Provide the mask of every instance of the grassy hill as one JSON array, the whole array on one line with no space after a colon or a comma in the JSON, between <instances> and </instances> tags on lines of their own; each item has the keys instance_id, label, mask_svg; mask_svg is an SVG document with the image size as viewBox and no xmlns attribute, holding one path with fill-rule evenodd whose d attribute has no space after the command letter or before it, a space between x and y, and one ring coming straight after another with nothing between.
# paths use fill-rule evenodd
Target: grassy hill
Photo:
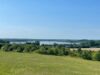
<instances>
[{"instance_id":1,"label":"grassy hill","mask_svg":"<svg viewBox=\"0 0 100 75\"><path fill-rule=\"evenodd\" d=\"M78 58L74 58L67 56L57 56L43 55L35 53L30 53L32 54L26 53L18 53L14 52L16 53L10 52L0 52L0 75L100 75L100 62L95 61L91 61L85 60Z\"/></svg>"}]
</instances>

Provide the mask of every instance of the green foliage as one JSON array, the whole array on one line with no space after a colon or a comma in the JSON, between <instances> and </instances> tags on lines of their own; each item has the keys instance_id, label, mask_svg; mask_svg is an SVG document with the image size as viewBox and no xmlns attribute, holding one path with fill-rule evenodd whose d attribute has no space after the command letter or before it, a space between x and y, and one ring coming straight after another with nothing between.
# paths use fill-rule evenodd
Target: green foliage
<instances>
[{"instance_id":1,"label":"green foliage","mask_svg":"<svg viewBox=\"0 0 100 75\"><path fill-rule=\"evenodd\" d=\"M69 53L68 49L64 49L66 48L60 46L56 46L50 47L43 46L39 49L39 53L52 55L57 55L61 56L64 55L68 55L68 51Z\"/></svg>"},{"instance_id":2,"label":"green foliage","mask_svg":"<svg viewBox=\"0 0 100 75\"><path fill-rule=\"evenodd\" d=\"M0 44L1 51L2 50L8 52L10 51L24 53L25 52L29 53L27 52L32 52L36 50L38 53L50 55L63 56L67 55L66 56L68 55L71 56L76 57L80 57L84 59L91 60L95 60L100 61L100 51L97 52L85 50L81 50L81 47L76 48L78 49L72 50L69 48L68 48L64 45L60 45L56 44L52 45L40 45L38 41L37 42L33 44L34 43L30 44L32 43L22 44L8 44L10 43ZM91 45L93 46L95 44L97 44L93 42L95 41L90 41Z\"/></svg>"},{"instance_id":3,"label":"green foliage","mask_svg":"<svg viewBox=\"0 0 100 75\"><path fill-rule=\"evenodd\" d=\"M8 51L21 52L31 52L36 50L40 48L36 45L30 44L5 44L0 48L4 51Z\"/></svg>"},{"instance_id":4,"label":"green foliage","mask_svg":"<svg viewBox=\"0 0 100 75\"><path fill-rule=\"evenodd\" d=\"M1 49L1 50L5 51L9 51L9 46L11 45L8 44L6 44L2 46Z\"/></svg>"},{"instance_id":5,"label":"green foliage","mask_svg":"<svg viewBox=\"0 0 100 75\"><path fill-rule=\"evenodd\" d=\"M98 51L94 53L93 56L93 60L95 60L100 61L100 51Z\"/></svg>"},{"instance_id":6,"label":"green foliage","mask_svg":"<svg viewBox=\"0 0 100 75\"><path fill-rule=\"evenodd\" d=\"M58 50L54 48L49 48L47 51L48 54L53 55L57 55L57 52Z\"/></svg>"},{"instance_id":7,"label":"green foliage","mask_svg":"<svg viewBox=\"0 0 100 75\"><path fill-rule=\"evenodd\" d=\"M3 48L1 47L5 44L0 44L0 48Z\"/></svg>"},{"instance_id":8,"label":"green foliage","mask_svg":"<svg viewBox=\"0 0 100 75\"><path fill-rule=\"evenodd\" d=\"M24 52L30 52L30 47L28 46L26 46L23 51Z\"/></svg>"},{"instance_id":9,"label":"green foliage","mask_svg":"<svg viewBox=\"0 0 100 75\"><path fill-rule=\"evenodd\" d=\"M73 50L69 52L69 55L73 57L78 57L79 54L78 53L76 50Z\"/></svg>"},{"instance_id":10,"label":"green foliage","mask_svg":"<svg viewBox=\"0 0 100 75\"><path fill-rule=\"evenodd\" d=\"M41 47L40 48L38 52L43 54L47 54L46 48L47 50L47 48L43 46Z\"/></svg>"},{"instance_id":11,"label":"green foliage","mask_svg":"<svg viewBox=\"0 0 100 75\"><path fill-rule=\"evenodd\" d=\"M90 51L85 50L83 51L82 52L81 56L83 59L92 60L92 52Z\"/></svg>"},{"instance_id":12,"label":"green foliage","mask_svg":"<svg viewBox=\"0 0 100 75\"><path fill-rule=\"evenodd\" d=\"M69 55L73 57L80 57L82 53L82 52L81 48L76 49L78 50L71 50L69 51Z\"/></svg>"},{"instance_id":13,"label":"green foliage","mask_svg":"<svg viewBox=\"0 0 100 75\"><path fill-rule=\"evenodd\" d=\"M62 56L63 54L64 56L64 52L63 48L59 48L61 49L55 49L56 51L56 55Z\"/></svg>"},{"instance_id":14,"label":"green foliage","mask_svg":"<svg viewBox=\"0 0 100 75\"><path fill-rule=\"evenodd\" d=\"M17 47L16 51L19 52L23 52L23 48L21 47Z\"/></svg>"}]
</instances>

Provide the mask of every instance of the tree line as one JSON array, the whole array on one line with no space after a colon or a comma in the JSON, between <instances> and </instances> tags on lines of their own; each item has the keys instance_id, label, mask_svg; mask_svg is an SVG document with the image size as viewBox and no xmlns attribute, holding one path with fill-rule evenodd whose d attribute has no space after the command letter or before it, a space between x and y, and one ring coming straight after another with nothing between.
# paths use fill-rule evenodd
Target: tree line
<instances>
[{"instance_id":1,"label":"tree line","mask_svg":"<svg viewBox=\"0 0 100 75\"><path fill-rule=\"evenodd\" d=\"M66 45L57 44L49 45L43 45L45 44L42 45L41 46L39 41L37 41L33 43L28 43L28 42L24 44L11 44L8 42L4 41L3 43L3 40L1 44L0 42L0 50L8 52L14 52L25 53L23 52L31 53L35 51L36 52L42 54L52 55L59 56L67 56L78 57L89 60L95 60L100 61L100 51L96 51L82 50L83 47L82 47L81 46L77 47L66 47ZM93 46L94 44L93 43L95 42L91 41L91 45ZM85 41L84 45L83 45L83 42L82 45L83 46L84 46L85 45L86 47ZM90 45L89 42L88 44ZM77 49L74 49L75 48Z\"/></svg>"}]
</instances>

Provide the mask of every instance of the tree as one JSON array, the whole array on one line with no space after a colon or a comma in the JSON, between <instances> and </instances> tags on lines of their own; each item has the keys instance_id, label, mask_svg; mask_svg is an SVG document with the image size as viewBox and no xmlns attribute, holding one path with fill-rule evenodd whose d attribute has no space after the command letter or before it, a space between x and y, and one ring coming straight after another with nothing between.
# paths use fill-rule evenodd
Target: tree
<instances>
[{"instance_id":1,"label":"tree","mask_svg":"<svg viewBox=\"0 0 100 75\"><path fill-rule=\"evenodd\" d=\"M93 56L93 60L95 60L100 61L100 51L96 51L98 52L95 52Z\"/></svg>"},{"instance_id":2,"label":"tree","mask_svg":"<svg viewBox=\"0 0 100 75\"><path fill-rule=\"evenodd\" d=\"M3 45L1 49L4 51L8 51L10 45L9 44L5 44L4 47Z\"/></svg>"},{"instance_id":3,"label":"tree","mask_svg":"<svg viewBox=\"0 0 100 75\"><path fill-rule=\"evenodd\" d=\"M24 49L23 46L18 46L16 50L18 52L23 52Z\"/></svg>"},{"instance_id":4,"label":"tree","mask_svg":"<svg viewBox=\"0 0 100 75\"><path fill-rule=\"evenodd\" d=\"M84 52L83 50L81 56L83 59L92 60L92 52L90 51L85 50Z\"/></svg>"},{"instance_id":5,"label":"tree","mask_svg":"<svg viewBox=\"0 0 100 75\"><path fill-rule=\"evenodd\" d=\"M34 44L38 46L40 45L40 42L39 41L35 41L35 43Z\"/></svg>"}]
</instances>

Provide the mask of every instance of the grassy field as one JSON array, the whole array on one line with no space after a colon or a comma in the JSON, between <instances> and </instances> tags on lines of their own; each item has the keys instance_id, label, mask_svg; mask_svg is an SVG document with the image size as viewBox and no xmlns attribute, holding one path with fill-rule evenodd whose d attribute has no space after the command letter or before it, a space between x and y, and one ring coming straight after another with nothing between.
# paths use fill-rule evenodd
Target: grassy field
<instances>
[{"instance_id":1,"label":"grassy field","mask_svg":"<svg viewBox=\"0 0 100 75\"><path fill-rule=\"evenodd\" d=\"M83 59L66 56L55 56L43 55L35 53L30 53L32 54L26 53L19 53L7 52L9 53L5 52L0 52L0 75L100 75L100 62L94 61L83 60Z\"/></svg>"}]
</instances>

